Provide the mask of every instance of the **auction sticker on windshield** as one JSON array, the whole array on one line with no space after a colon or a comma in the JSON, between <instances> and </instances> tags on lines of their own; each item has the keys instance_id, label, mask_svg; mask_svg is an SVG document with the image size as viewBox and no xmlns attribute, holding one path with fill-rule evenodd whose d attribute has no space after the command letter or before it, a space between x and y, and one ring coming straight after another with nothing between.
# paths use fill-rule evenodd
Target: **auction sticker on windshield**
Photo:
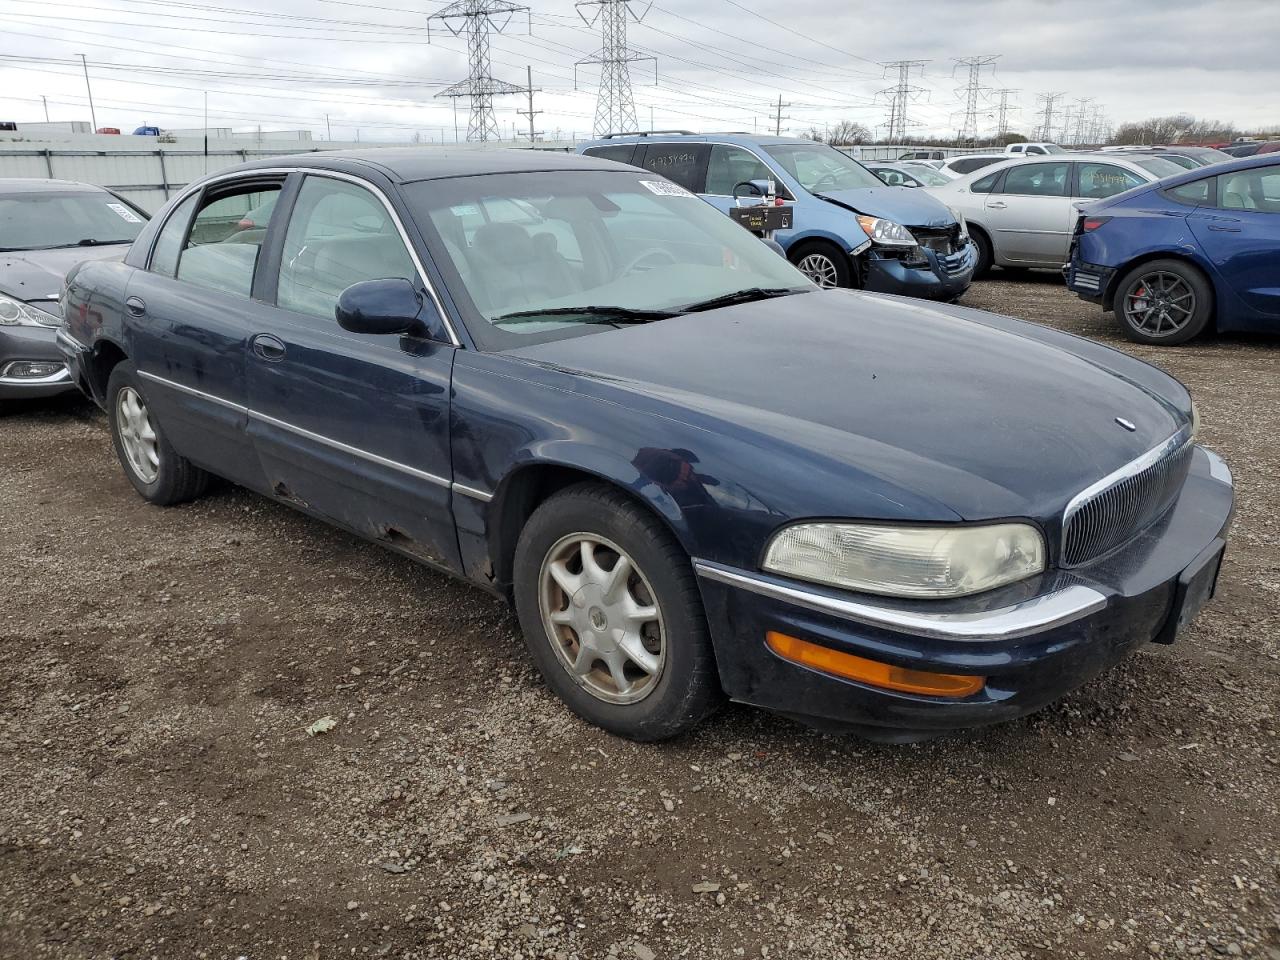
<instances>
[{"instance_id":1,"label":"auction sticker on windshield","mask_svg":"<svg viewBox=\"0 0 1280 960\"><path fill-rule=\"evenodd\" d=\"M657 195L664 196L672 196L695 197L696 195L684 188L674 183L666 181L655 181L641 180L640 183L651 192Z\"/></svg>"},{"instance_id":2,"label":"auction sticker on windshield","mask_svg":"<svg viewBox=\"0 0 1280 960\"><path fill-rule=\"evenodd\" d=\"M131 223L141 223L143 221L123 204L110 202L105 204L114 212L123 219Z\"/></svg>"}]
</instances>

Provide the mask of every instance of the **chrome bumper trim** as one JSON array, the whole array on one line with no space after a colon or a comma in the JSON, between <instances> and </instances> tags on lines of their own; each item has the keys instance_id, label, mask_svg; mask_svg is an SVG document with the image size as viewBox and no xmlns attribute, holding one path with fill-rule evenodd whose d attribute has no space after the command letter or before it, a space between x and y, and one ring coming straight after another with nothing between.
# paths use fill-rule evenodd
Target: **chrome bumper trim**
<instances>
[{"instance_id":1,"label":"chrome bumper trim","mask_svg":"<svg viewBox=\"0 0 1280 960\"><path fill-rule=\"evenodd\" d=\"M999 609L970 613L933 613L905 609L882 603L857 600L805 587L782 579L749 572L709 561L694 560L695 571L702 577L822 613L883 629L936 639L964 641L993 641L1014 639L1065 625L1102 610L1108 599L1096 589L1076 584Z\"/></svg>"},{"instance_id":2,"label":"chrome bumper trim","mask_svg":"<svg viewBox=\"0 0 1280 960\"><path fill-rule=\"evenodd\" d=\"M71 373L65 365L54 374L36 378L28 378L0 376L0 386L33 387L54 385L71 382ZM42 360L30 362L43 362L56 363L56 360L46 361ZM27 362L15 359L14 363Z\"/></svg>"}]
</instances>

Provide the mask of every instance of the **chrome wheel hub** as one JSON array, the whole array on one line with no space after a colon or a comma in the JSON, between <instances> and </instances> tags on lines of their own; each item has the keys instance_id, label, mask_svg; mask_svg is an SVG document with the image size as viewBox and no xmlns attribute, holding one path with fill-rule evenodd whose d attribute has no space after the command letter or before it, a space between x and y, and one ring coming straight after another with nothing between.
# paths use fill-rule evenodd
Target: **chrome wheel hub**
<instances>
[{"instance_id":1,"label":"chrome wheel hub","mask_svg":"<svg viewBox=\"0 0 1280 960\"><path fill-rule=\"evenodd\" d=\"M1178 332L1191 320L1196 308L1196 301L1194 292L1184 279L1172 273L1157 272L1142 277L1125 297L1123 307L1125 316L1135 329L1154 337L1168 336Z\"/></svg>"},{"instance_id":2,"label":"chrome wheel hub","mask_svg":"<svg viewBox=\"0 0 1280 960\"><path fill-rule=\"evenodd\" d=\"M812 253L803 257L797 265L798 269L816 283L825 288L831 288L838 286L838 273L836 265L832 259L824 254Z\"/></svg>"},{"instance_id":3,"label":"chrome wheel hub","mask_svg":"<svg viewBox=\"0 0 1280 960\"><path fill-rule=\"evenodd\" d=\"M612 703L634 703L653 692L665 666L666 643L661 613L649 583L632 558L611 541L591 533L574 533L560 539L546 554L539 575L539 601L545 632L563 668L585 689L600 700Z\"/></svg>"},{"instance_id":4,"label":"chrome wheel hub","mask_svg":"<svg viewBox=\"0 0 1280 960\"><path fill-rule=\"evenodd\" d=\"M126 386L118 392L116 402L117 428L124 453L131 469L142 482L149 484L155 481L158 475L159 457L157 437L145 404L140 394L132 387Z\"/></svg>"}]
</instances>

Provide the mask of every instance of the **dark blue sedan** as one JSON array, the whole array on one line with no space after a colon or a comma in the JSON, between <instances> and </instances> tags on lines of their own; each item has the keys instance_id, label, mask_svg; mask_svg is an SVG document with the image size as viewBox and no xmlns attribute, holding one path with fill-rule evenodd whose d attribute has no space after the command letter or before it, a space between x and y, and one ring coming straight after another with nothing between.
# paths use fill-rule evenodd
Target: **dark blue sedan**
<instances>
[{"instance_id":1,"label":"dark blue sedan","mask_svg":"<svg viewBox=\"0 0 1280 960\"><path fill-rule=\"evenodd\" d=\"M1224 162L1192 170L1087 206L1080 217L1066 273L1068 286L1080 296L1115 312L1125 334L1136 341L1153 344L1183 344L1208 329L1280 333L1280 154Z\"/></svg>"},{"instance_id":2,"label":"dark blue sedan","mask_svg":"<svg viewBox=\"0 0 1280 960\"><path fill-rule=\"evenodd\" d=\"M688 730L727 697L883 739L919 737L1023 716L1071 690L1141 644L1173 641L1213 593L1234 499L1228 467L1198 444L1190 395L1169 375L1111 349L1004 317L815 285L771 249L683 188L652 173L598 160L552 153L384 151L265 160L211 176L181 192L145 229L123 263L88 263L69 276L60 341L79 385L107 410L115 449L132 486L159 506L196 498L214 473L513 600L532 657L550 687L584 718L620 735L648 741ZM244 214L271 204L265 224Z\"/></svg>"}]
</instances>

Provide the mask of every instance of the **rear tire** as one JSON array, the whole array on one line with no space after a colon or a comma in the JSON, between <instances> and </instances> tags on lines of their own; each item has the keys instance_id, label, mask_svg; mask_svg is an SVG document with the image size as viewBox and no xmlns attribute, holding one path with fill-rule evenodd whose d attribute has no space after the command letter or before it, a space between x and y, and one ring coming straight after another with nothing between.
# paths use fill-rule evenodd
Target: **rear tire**
<instances>
[{"instance_id":1,"label":"rear tire","mask_svg":"<svg viewBox=\"0 0 1280 960\"><path fill-rule=\"evenodd\" d=\"M174 450L151 410L143 384L133 364L125 359L112 368L107 387L106 403L113 446L127 478L141 496L153 504L167 506L195 499L206 489L210 476Z\"/></svg>"},{"instance_id":2,"label":"rear tire","mask_svg":"<svg viewBox=\"0 0 1280 960\"><path fill-rule=\"evenodd\" d=\"M805 241L794 246L789 252L789 258L792 263L816 283L825 288L853 288L859 286L855 281L854 271L849 257L834 244L823 241Z\"/></svg>"},{"instance_id":3,"label":"rear tire","mask_svg":"<svg viewBox=\"0 0 1280 960\"><path fill-rule=\"evenodd\" d=\"M1198 269L1180 260L1162 259L1141 264L1124 275L1117 286L1112 308L1125 335L1136 342L1154 345L1175 345L1188 342L1204 332L1213 316L1213 292L1210 283Z\"/></svg>"},{"instance_id":4,"label":"rear tire","mask_svg":"<svg viewBox=\"0 0 1280 960\"><path fill-rule=\"evenodd\" d=\"M620 492L601 484L584 483L567 488L541 504L526 523L517 543L513 573L516 609L530 654L549 687L580 717L616 735L638 741L669 739L694 727L719 706L723 698L699 590L689 557L661 521ZM621 579L609 579L621 568Z\"/></svg>"}]
</instances>

